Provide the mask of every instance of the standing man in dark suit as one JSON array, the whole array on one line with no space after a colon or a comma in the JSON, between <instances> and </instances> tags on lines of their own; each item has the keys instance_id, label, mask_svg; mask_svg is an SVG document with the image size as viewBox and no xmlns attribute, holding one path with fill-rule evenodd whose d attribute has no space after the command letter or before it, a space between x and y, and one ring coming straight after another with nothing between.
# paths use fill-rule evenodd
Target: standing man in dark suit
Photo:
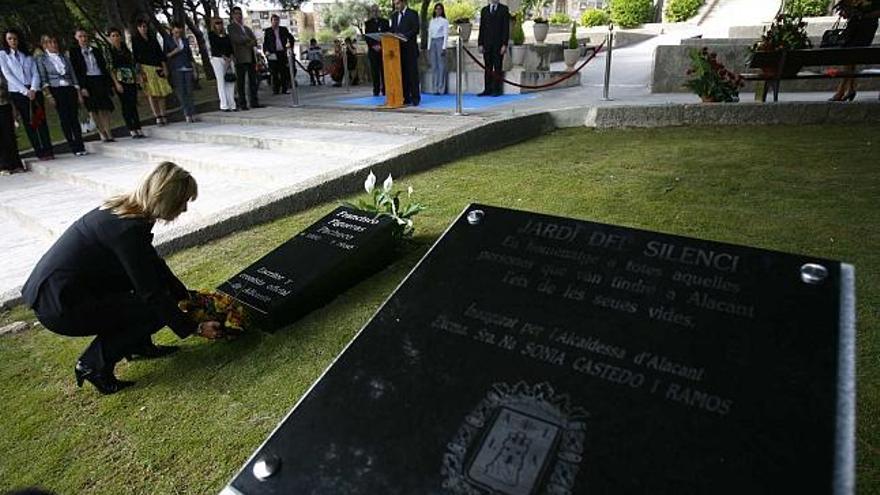
<instances>
[{"instance_id":1,"label":"standing man in dark suit","mask_svg":"<svg viewBox=\"0 0 880 495\"><path fill-rule=\"evenodd\" d=\"M476 96L499 96L503 94L502 87L502 63L509 41L510 17L508 7L502 4L497 0L490 0L490 4L482 8L481 13L478 41L479 51L484 54L485 76L484 91Z\"/></svg>"},{"instance_id":2,"label":"standing man in dark suit","mask_svg":"<svg viewBox=\"0 0 880 495\"><path fill-rule=\"evenodd\" d=\"M280 17L274 13L271 17L271 27L264 30L263 47L263 52L266 54L271 74L273 94L279 94L280 91L288 95L291 82L286 48L294 46L295 40L287 28L280 25Z\"/></svg>"},{"instance_id":3,"label":"standing man in dark suit","mask_svg":"<svg viewBox=\"0 0 880 495\"><path fill-rule=\"evenodd\" d=\"M233 47L236 77L236 92L238 100L237 107L242 110L249 110L248 101L245 95L245 77L247 77L248 92L250 97L250 108L260 108L257 91L258 83L255 64L256 60L254 50L257 44L256 38L252 30L243 24L243 16L241 8L236 6L231 11L232 22L228 26L227 32Z\"/></svg>"},{"instance_id":4,"label":"standing man in dark suit","mask_svg":"<svg viewBox=\"0 0 880 495\"><path fill-rule=\"evenodd\" d=\"M373 95L377 97L380 93L385 96L383 66L381 42L366 36L366 42L368 46L368 57L371 73L371 78L373 86ZM370 17L365 24L365 35L387 32L391 29L387 19L381 18L378 5L374 4L370 8Z\"/></svg>"},{"instance_id":5,"label":"standing man in dark suit","mask_svg":"<svg viewBox=\"0 0 880 495\"><path fill-rule=\"evenodd\" d=\"M401 43L401 57L404 103L418 106L420 102L420 86L418 66L419 47L417 41L417 37L420 27L419 15L413 10L407 8L407 0L393 0L396 11L392 16L391 31L406 37L407 41Z\"/></svg>"}]
</instances>

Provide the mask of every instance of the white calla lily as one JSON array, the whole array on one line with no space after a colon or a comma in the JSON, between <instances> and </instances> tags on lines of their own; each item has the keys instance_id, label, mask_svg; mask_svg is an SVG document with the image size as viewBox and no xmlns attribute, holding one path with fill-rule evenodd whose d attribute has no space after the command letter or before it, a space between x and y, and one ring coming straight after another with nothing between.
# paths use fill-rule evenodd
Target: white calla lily
<instances>
[{"instance_id":1,"label":"white calla lily","mask_svg":"<svg viewBox=\"0 0 880 495\"><path fill-rule=\"evenodd\" d=\"M368 194L371 194L375 187L377 179L375 175L370 171L369 175L365 181L364 186L365 189Z\"/></svg>"},{"instance_id":2,"label":"white calla lily","mask_svg":"<svg viewBox=\"0 0 880 495\"><path fill-rule=\"evenodd\" d=\"M412 186L409 186L407 190L408 197L411 197L412 193L413 195L414 190Z\"/></svg>"},{"instance_id":3,"label":"white calla lily","mask_svg":"<svg viewBox=\"0 0 880 495\"><path fill-rule=\"evenodd\" d=\"M390 193L393 185L393 180L391 175L389 174L383 184L383 191L386 193Z\"/></svg>"}]
</instances>

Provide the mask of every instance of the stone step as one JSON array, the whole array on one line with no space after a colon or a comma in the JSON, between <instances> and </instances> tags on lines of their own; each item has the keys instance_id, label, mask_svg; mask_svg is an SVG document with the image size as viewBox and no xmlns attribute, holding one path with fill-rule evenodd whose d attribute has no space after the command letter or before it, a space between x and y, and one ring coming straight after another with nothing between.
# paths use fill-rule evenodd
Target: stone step
<instances>
[{"instance_id":1,"label":"stone step","mask_svg":"<svg viewBox=\"0 0 880 495\"><path fill-rule=\"evenodd\" d=\"M29 173L4 177L0 184L0 214L8 222L14 222L21 228L42 239L51 240L57 237L68 227L70 223L81 215L100 204L104 195L90 188L57 180L49 179L39 174Z\"/></svg>"},{"instance_id":2,"label":"stone step","mask_svg":"<svg viewBox=\"0 0 880 495\"><path fill-rule=\"evenodd\" d=\"M215 173L224 175L229 181L259 186L294 183L319 173L351 164L354 160L329 156L310 150L282 151L262 150L226 145L218 145L207 143L190 143L161 139L147 139L135 141L126 140L124 146L118 143L87 143L87 150L104 156L120 158L128 161L149 163L154 165L164 161L171 161L187 169L197 176L202 173Z\"/></svg>"},{"instance_id":3,"label":"stone step","mask_svg":"<svg viewBox=\"0 0 880 495\"><path fill-rule=\"evenodd\" d=\"M129 192L135 188L145 174L152 170L156 163L141 161L130 161L102 155L89 155L85 157L60 156L56 160L45 162L36 162L29 165L33 173L51 180L86 188L100 196L101 200L112 195ZM209 171L200 171L193 174L199 186L199 197L188 206L188 213L175 222L174 226L198 221L225 209L245 203L279 188L271 183L259 184L251 184L230 180L226 174ZM160 223L155 232L161 231L165 228Z\"/></svg>"},{"instance_id":4,"label":"stone step","mask_svg":"<svg viewBox=\"0 0 880 495\"><path fill-rule=\"evenodd\" d=\"M414 141L417 137L356 130L351 130L296 128L268 126L248 126L236 124L197 123L185 126L149 127L144 130L151 137L195 143L206 143L237 146L258 149L296 151L303 150L313 150L329 156L362 159L392 150L396 147Z\"/></svg>"},{"instance_id":5,"label":"stone step","mask_svg":"<svg viewBox=\"0 0 880 495\"><path fill-rule=\"evenodd\" d=\"M7 299L16 299L21 295L16 288L22 286L39 259L52 243L52 239L36 234L20 225L18 221L9 219L0 213L0 230L3 234L0 238L0 252L6 253L3 261L2 278L4 282L0 288L0 298Z\"/></svg>"},{"instance_id":6,"label":"stone step","mask_svg":"<svg viewBox=\"0 0 880 495\"><path fill-rule=\"evenodd\" d=\"M378 112L373 108L365 108L361 110L316 107L302 108L269 107L241 112L214 112L199 115L203 122L252 126L267 126L292 128L354 130L390 134L417 135L427 135L454 129L461 126L461 117L437 114L428 119L419 114L410 114L403 112Z\"/></svg>"}]
</instances>

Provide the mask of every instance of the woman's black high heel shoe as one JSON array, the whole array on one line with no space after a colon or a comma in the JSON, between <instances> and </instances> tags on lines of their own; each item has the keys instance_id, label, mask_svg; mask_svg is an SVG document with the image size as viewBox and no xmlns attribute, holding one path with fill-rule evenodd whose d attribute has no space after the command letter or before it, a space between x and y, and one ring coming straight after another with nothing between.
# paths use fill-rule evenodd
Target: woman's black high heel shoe
<instances>
[{"instance_id":1,"label":"woman's black high heel shoe","mask_svg":"<svg viewBox=\"0 0 880 495\"><path fill-rule=\"evenodd\" d=\"M127 387L134 385L135 382L118 380L112 373L101 373L90 368L81 362L77 362L75 369L75 375L77 386L81 388L84 381L90 382L100 393L107 395L115 393Z\"/></svg>"},{"instance_id":2,"label":"woman's black high heel shoe","mask_svg":"<svg viewBox=\"0 0 880 495\"><path fill-rule=\"evenodd\" d=\"M842 101L846 101L851 102L856 98L857 92L854 90L847 93L847 94L843 96Z\"/></svg>"}]
</instances>

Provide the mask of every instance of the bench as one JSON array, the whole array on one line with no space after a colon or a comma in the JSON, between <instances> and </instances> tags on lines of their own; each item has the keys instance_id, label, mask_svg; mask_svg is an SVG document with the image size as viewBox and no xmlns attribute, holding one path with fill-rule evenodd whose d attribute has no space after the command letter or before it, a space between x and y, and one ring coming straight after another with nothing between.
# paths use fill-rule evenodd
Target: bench
<instances>
[{"instance_id":1,"label":"bench","mask_svg":"<svg viewBox=\"0 0 880 495\"><path fill-rule=\"evenodd\" d=\"M770 52L755 52L750 60L749 69L763 69L763 73L752 73L740 74L746 81L763 81L767 83L760 92L761 101L765 101L769 87L773 88L774 103L778 98L781 80L852 78L880 77L880 71L837 71L833 73L814 71L800 71L804 67L866 65L880 65L880 46L876 47L826 48L806 49Z\"/></svg>"}]
</instances>

